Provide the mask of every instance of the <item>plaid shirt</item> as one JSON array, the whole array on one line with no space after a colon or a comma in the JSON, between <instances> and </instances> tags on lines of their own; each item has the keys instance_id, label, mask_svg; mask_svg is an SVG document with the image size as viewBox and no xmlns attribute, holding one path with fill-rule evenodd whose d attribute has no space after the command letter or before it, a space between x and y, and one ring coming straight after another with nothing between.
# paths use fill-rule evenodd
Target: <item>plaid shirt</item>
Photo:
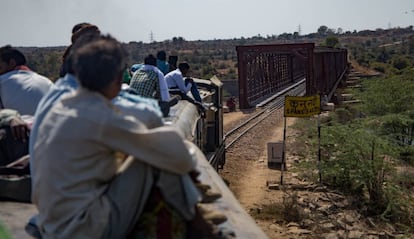
<instances>
[{"instance_id":1,"label":"plaid shirt","mask_svg":"<svg viewBox=\"0 0 414 239\"><path fill-rule=\"evenodd\" d=\"M144 97L160 99L160 88L158 75L155 71L151 70L139 70L134 73L130 83L130 87L134 89L138 92L138 94Z\"/></svg>"}]
</instances>

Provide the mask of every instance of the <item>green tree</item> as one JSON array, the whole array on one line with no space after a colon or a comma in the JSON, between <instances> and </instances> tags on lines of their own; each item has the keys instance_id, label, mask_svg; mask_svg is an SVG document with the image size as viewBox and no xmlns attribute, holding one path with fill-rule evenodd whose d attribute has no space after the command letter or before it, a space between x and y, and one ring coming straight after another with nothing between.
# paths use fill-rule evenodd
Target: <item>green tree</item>
<instances>
[{"instance_id":1,"label":"green tree","mask_svg":"<svg viewBox=\"0 0 414 239\"><path fill-rule=\"evenodd\" d=\"M408 41L408 50L409 54L414 54L414 38L412 35Z\"/></svg>"},{"instance_id":2,"label":"green tree","mask_svg":"<svg viewBox=\"0 0 414 239\"><path fill-rule=\"evenodd\" d=\"M371 128L376 130L380 136L388 138L395 147L402 153L407 153L413 157L414 155L412 150L406 150L413 147L414 139L414 93L414 70L412 67L411 70L404 70L401 74L386 77L367 80L362 83L362 90L356 93L358 98L364 102L362 110L372 118L371 122L376 122L375 124L371 124Z\"/></svg>"},{"instance_id":3,"label":"green tree","mask_svg":"<svg viewBox=\"0 0 414 239\"><path fill-rule=\"evenodd\" d=\"M385 47L382 47L379 52L377 57L376 60L377 61L384 63L385 63L390 59L390 55L386 49Z\"/></svg>"},{"instance_id":4,"label":"green tree","mask_svg":"<svg viewBox=\"0 0 414 239\"><path fill-rule=\"evenodd\" d=\"M410 60L405 56L397 55L392 58L392 64L396 69L401 70L405 68L406 68L411 65Z\"/></svg>"},{"instance_id":5,"label":"green tree","mask_svg":"<svg viewBox=\"0 0 414 239\"><path fill-rule=\"evenodd\" d=\"M395 140L396 143L401 146L410 145L414 145L414 118L412 115L398 114L389 114L381 118L382 124L381 130L382 135L390 137Z\"/></svg>"},{"instance_id":6,"label":"green tree","mask_svg":"<svg viewBox=\"0 0 414 239\"><path fill-rule=\"evenodd\" d=\"M339 39L337 37L333 36L328 36L325 40L325 45L329 47L339 47Z\"/></svg>"},{"instance_id":7,"label":"green tree","mask_svg":"<svg viewBox=\"0 0 414 239\"><path fill-rule=\"evenodd\" d=\"M364 101L365 103L362 109L369 114L380 116L391 114L404 114L407 112L414 111L414 105L411 103L414 102L414 85L414 76L409 73L405 74L386 78L377 78L362 82L363 91L359 92L357 97Z\"/></svg>"},{"instance_id":8,"label":"green tree","mask_svg":"<svg viewBox=\"0 0 414 239\"><path fill-rule=\"evenodd\" d=\"M323 36L327 34L328 28L327 26L324 25L320 26L317 30L317 32L318 34Z\"/></svg>"}]
</instances>

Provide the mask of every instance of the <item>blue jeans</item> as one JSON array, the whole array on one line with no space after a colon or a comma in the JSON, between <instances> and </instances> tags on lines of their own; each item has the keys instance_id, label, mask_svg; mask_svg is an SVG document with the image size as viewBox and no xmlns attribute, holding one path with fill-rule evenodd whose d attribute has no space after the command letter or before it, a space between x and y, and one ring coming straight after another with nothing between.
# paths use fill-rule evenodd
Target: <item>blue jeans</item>
<instances>
[{"instance_id":1,"label":"blue jeans","mask_svg":"<svg viewBox=\"0 0 414 239\"><path fill-rule=\"evenodd\" d=\"M200 94L197 87L197 85L194 81L190 84L192 84L191 89L190 88L191 93L193 96L196 102L197 101L201 103L202 101ZM185 86L187 86L189 82L189 81L186 80L185 82Z\"/></svg>"}]
</instances>

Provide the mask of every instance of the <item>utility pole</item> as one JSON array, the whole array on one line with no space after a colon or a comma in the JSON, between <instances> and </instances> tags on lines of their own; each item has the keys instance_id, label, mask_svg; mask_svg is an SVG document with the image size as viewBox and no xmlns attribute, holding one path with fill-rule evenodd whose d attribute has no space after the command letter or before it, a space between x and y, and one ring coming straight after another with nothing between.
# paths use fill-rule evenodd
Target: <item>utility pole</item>
<instances>
[{"instance_id":1,"label":"utility pole","mask_svg":"<svg viewBox=\"0 0 414 239\"><path fill-rule=\"evenodd\" d=\"M300 37L301 33L301 25L299 23L298 28L298 34Z\"/></svg>"},{"instance_id":2,"label":"utility pole","mask_svg":"<svg viewBox=\"0 0 414 239\"><path fill-rule=\"evenodd\" d=\"M150 33L150 43L153 43L154 41L154 35L152 31Z\"/></svg>"}]
</instances>

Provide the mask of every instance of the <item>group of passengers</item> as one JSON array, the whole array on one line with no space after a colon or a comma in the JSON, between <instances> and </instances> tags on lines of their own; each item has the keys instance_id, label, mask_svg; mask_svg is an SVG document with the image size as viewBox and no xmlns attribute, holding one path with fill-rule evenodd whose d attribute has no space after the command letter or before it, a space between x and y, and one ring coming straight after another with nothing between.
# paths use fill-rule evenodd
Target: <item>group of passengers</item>
<instances>
[{"instance_id":1,"label":"group of passengers","mask_svg":"<svg viewBox=\"0 0 414 239\"><path fill-rule=\"evenodd\" d=\"M152 54L146 57L143 64L134 70L128 89L122 89L127 54L121 43L109 35L101 34L99 28L89 23L80 23L72 28L72 43L64 53L59 79L54 83L50 80L30 70L26 65L25 56L15 48L6 46L0 48L0 167L6 168L17 159L29 158L32 193L31 199L38 209L38 215L32 218L26 229L34 236L40 238L127 238L132 236L138 238L189 238L202 236L214 237L212 228L226 220L225 215L205 209L200 202L217 199L219 195L210 192L209 187L198 180L197 161L204 157L198 148L186 140L171 126L163 126L162 117L169 113L160 109L161 101L171 107L171 99L168 88L178 88L184 96L191 90L195 102L201 103L201 98L192 79L186 78L189 68L188 63L180 63L177 69L166 72L165 52L157 54L158 60ZM0 197L7 193L0 190Z\"/></svg>"},{"instance_id":2,"label":"group of passengers","mask_svg":"<svg viewBox=\"0 0 414 239\"><path fill-rule=\"evenodd\" d=\"M172 70L166 60L166 53L160 50L157 54L157 58L151 54L144 59L144 64L136 64L132 65L130 70L132 76L129 82L129 87L137 92L137 94L146 97L160 99L159 102L164 115L167 116L168 114L169 107L177 103L177 100L181 98L189 101L198 106L200 110L204 110L205 106L202 101L197 85L192 78L187 77L191 66L185 62L180 63L176 69ZM188 96L188 92L191 92L192 98ZM174 96L170 98L170 93Z\"/></svg>"}]
</instances>

